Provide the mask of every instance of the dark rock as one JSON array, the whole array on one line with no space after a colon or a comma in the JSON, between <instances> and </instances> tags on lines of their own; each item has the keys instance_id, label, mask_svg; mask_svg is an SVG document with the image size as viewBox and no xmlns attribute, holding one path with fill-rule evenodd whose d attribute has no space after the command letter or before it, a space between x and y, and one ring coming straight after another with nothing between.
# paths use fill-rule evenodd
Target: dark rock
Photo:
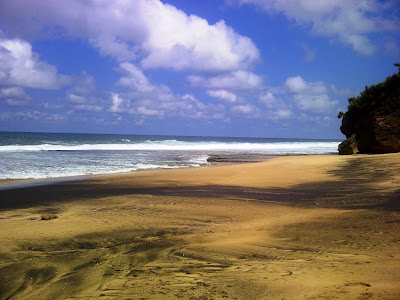
<instances>
[{"instance_id":1,"label":"dark rock","mask_svg":"<svg viewBox=\"0 0 400 300\"><path fill-rule=\"evenodd\" d=\"M339 154L354 154L355 149L358 149L358 153L362 153L366 154L373 153L383 153L400 152L400 73L388 77L386 81L366 88L359 97L349 99L349 104L348 111L343 114L342 126L340 128L342 133L346 136L347 140L339 145Z\"/></svg>"},{"instance_id":2,"label":"dark rock","mask_svg":"<svg viewBox=\"0 0 400 300\"><path fill-rule=\"evenodd\" d=\"M357 145L356 136L354 133L352 136L344 141L338 146L338 150L340 155L350 155L358 153L358 149Z\"/></svg>"},{"instance_id":3,"label":"dark rock","mask_svg":"<svg viewBox=\"0 0 400 300\"><path fill-rule=\"evenodd\" d=\"M49 213L47 214L45 214L41 215L41 220L50 220L57 219L58 217L58 215Z\"/></svg>"}]
</instances>

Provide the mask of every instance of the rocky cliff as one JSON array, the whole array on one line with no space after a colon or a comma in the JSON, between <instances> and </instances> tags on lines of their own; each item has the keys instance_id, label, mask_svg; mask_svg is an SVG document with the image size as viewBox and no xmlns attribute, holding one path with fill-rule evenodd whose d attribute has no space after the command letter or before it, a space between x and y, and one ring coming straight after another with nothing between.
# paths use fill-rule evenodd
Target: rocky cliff
<instances>
[{"instance_id":1,"label":"rocky cliff","mask_svg":"<svg viewBox=\"0 0 400 300\"><path fill-rule=\"evenodd\" d=\"M400 152L400 66L399 73L389 76L384 82L368 87L357 97L349 99L348 111L345 113L339 113L339 117L343 117L340 129L347 139L339 145L339 154L370 153L381 153Z\"/></svg>"}]
</instances>

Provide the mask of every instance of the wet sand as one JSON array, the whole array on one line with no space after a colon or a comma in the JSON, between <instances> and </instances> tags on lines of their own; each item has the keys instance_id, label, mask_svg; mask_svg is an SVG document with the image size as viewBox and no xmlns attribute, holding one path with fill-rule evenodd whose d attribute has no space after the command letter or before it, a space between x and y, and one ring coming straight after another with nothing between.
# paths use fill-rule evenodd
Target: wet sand
<instances>
[{"instance_id":1,"label":"wet sand","mask_svg":"<svg viewBox=\"0 0 400 300\"><path fill-rule=\"evenodd\" d=\"M17 189L0 190L0 299L400 299L400 154L371 156L304 156L276 158L266 162L209 168L142 172L93 178ZM44 213L58 214L58 219L44 221L39 218Z\"/></svg>"}]
</instances>

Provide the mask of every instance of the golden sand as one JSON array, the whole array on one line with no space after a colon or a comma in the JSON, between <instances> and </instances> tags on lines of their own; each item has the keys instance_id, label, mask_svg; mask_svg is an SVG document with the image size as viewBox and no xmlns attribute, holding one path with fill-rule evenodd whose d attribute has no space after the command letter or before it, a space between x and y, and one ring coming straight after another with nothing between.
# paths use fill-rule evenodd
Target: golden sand
<instances>
[{"instance_id":1,"label":"golden sand","mask_svg":"<svg viewBox=\"0 0 400 300\"><path fill-rule=\"evenodd\" d=\"M0 190L0 299L400 299L400 154L373 156L302 156L278 158L259 163L196 169L152 171L102 177L85 180L12 190ZM55 214L57 218L45 221L40 219L43 214Z\"/></svg>"}]
</instances>

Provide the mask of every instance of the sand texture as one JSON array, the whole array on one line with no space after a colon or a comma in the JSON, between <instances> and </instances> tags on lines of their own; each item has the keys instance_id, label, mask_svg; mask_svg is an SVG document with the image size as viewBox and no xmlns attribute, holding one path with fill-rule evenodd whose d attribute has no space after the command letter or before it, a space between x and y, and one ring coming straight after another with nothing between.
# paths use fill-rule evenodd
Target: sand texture
<instances>
[{"instance_id":1,"label":"sand texture","mask_svg":"<svg viewBox=\"0 0 400 300\"><path fill-rule=\"evenodd\" d=\"M302 156L278 158L258 163L195 169L142 172L18 189L0 190L0 299L400 299L400 154L371 156Z\"/></svg>"}]
</instances>

